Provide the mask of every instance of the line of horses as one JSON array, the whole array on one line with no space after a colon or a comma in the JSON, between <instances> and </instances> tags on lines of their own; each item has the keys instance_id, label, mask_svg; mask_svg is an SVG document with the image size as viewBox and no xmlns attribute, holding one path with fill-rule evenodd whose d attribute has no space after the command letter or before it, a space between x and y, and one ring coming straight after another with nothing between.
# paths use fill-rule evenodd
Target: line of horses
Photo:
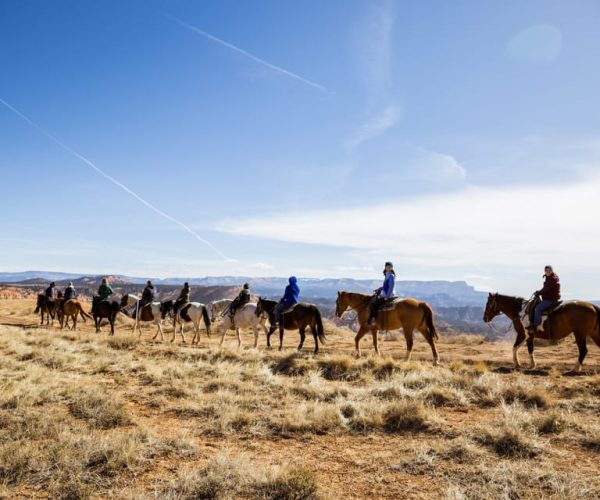
<instances>
[{"instance_id":1,"label":"line of horses","mask_svg":"<svg viewBox=\"0 0 600 500\"><path fill-rule=\"evenodd\" d=\"M153 339L160 335L164 341L162 322L168 319L172 319L173 331L171 342L175 340L177 329L185 344L184 325L190 323L194 331L192 345L200 343L201 324L206 330L207 336L211 336L211 325L220 320L221 346L228 330L235 330L239 348L241 344L240 328L251 329L254 335L254 348L258 347L259 330L264 330L267 340L267 347L271 349L271 337L275 330L274 309L278 302L260 297L257 303L249 303L238 309L233 317L224 313L232 303L231 299L216 300L206 305L198 302L191 302L176 310L174 301L153 302L140 308L139 296L126 293L120 301L103 301L95 305L91 313L87 313L77 299L68 300L61 305L60 299L50 300L40 293L35 312L41 314L41 323L49 325L57 318L62 329L71 321L73 331L77 326L77 316L93 319L98 333L102 319L107 319L111 328L110 335L114 335L116 318L119 312L131 318L135 314L133 330L142 334L141 323L152 323L158 327ZM535 338L558 341L573 333L579 350L579 355L574 370L579 371L587 353L587 338L591 338L600 347L600 308L588 302L572 301L561 304L551 313L544 316L543 330L527 334L529 300L497 294L489 294L483 318L488 325L497 316L503 314L510 319L517 335L513 349L514 368L520 368L518 349L526 341L530 357L530 368L535 368L534 347ZM348 310L354 310L360 327L354 339L356 356L361 356L360 340L371 332L374 350L379 356L378 332L402 328L406 342L406 361L410 360L414 344L413 335L415 330L420 331L430 346L434 365L439 365L439 356L436 345L439 336L435 326L433 310L428 303L410 298L398 299L379 312L373 325L369 323L372 296L368 294L340 291L337 296L335 313L340 319ZM318 353L319 344L327 341L320 311L316 305L298 302L291 310L285 311L279 329L279 350L283 348L284 330L298 330L300 337L298 351L302 349L306 336L306 332L309 328L314 338L314 354Z\"/></svg>"}]
</instances>

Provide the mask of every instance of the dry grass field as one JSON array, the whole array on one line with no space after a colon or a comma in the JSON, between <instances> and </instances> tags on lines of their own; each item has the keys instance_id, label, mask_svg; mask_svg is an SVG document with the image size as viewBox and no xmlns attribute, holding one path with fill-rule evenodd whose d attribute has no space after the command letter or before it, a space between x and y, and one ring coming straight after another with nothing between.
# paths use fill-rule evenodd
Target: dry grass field
<instances>
[{"instance_id":1,"label":"dry grass field","mask_svg":"<svg viewBox=\"0 0 600 500\"><path fill-rule=\"evenodd\" d=\"M216 337L202 337L200 347L149 341L154 331L147 326L142 340L130 334L131 322L121 318L115 337L95 333L89 321L77 333L38 327L31 300L1 300L0 307L0 496L55 498L259 498L290 499L321 498L449 498L453 499L600 498L600 351L592 345L582 376L563 375L574 363L577 351L571 339L561 345L537 348L538 368L534 373L510 371L512 347L507 343L485 343L481 338L463 336L439 341L443 366L433 368L428 345L418 336L412 363L403 363L404 339L383 342L383 357L352 358L353 333L327 324L328 342L318 356L312 356L312 336L307 339L304 352L296 354L297 333L287 332L285 352L267 351L262 337L259 350L239 349L232 333L221 350ZM250 347L252 336L247 332L242 339ZM369 338L364 341L365 353L371 353Z\"/></svg>"}]
</instances>

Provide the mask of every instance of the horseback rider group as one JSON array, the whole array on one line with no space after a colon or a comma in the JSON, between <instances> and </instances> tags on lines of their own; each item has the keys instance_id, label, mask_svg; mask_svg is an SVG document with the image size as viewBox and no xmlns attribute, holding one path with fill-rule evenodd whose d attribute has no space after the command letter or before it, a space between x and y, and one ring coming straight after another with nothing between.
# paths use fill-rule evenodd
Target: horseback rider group
<instances>
[{"instance_id":1,"label":"horseback rider group","mask_svg":"<svg viewBox=\"0 0 600 500\"><path fill-rule=\"evenodd\" d=\"M534 293L535 298L531 307L531 321L528 330L529 336L542 329L542 317L544 312L551 310L559 304L561 299L561 290L560 279L551 266L547 265L544 270L544 283L542 288ZM382 286L375 290L370 303L370 313L367 325L374 326L378 313L387 302L395 299L395 282L396 276L393 263L388 261L385 265L383 270L384 280ZM281 324L283 315L294 307L299 301L300 290L296 276L290 276L282 298L278 302L273 312L275 321L273 326L277 328ZM60 299L59 311L63 311L63 306L66 301L73 299L77 296L73 283L69 282L63 293L58 292L55 282L51 282L44 292L44 296L49 300ZM245 283L242 289L229 307L223 314L229 314L233 321L236 312L242 308L251 301L250 285ZM108 301L114 292L107 278L103 278L98 290L97 295L93 297L92 312L96 309L98 304L103 301ZM137 311L155 300L156 292L153 283L148 279L137 309L131 313L131 317L135 319ZM173 307L175 313L190 302L191 289L186 281Z\"/></svg>"}]
</instances>

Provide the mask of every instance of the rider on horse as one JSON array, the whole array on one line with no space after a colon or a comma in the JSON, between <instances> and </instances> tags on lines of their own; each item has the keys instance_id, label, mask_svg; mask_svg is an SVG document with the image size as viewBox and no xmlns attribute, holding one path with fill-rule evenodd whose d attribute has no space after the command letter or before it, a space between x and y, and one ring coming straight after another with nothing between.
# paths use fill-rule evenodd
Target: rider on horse
<instances>
[{"instance_id":1,"label":"rider on horse","mask_svg":"<svg viewBox=\"0 0 600 500\"><path fill-rule=\"evenodd\" d=\"M112 288L109 284L108 278L102 278L102 282L95 297L93 297L92 304L92 312L94 312L98 303L108 300L110 296L114 293Z\"/></svg>"},{"instance_id":2,"label":"rider on horse","mask_svg":"<svg viewBox=\"0 0 600 500\"><path fill-rule=\"evenodd\" d=\"M273 312L275 320L274 328L277 328L282 320L282 313L299 302L299 298L300 290L295 276L291 276L289 279L289 284L285 287L284 295L275 308Z\"/></svg>"},{"instance_id":3,"label":"rider on horse","mask_svg":"<svg viewBox=\"0 0 600 500\"><path fill-rule=\"evenodd\" d=\"M532 325L529 330L531 334L540 329L542 322L542 315L543 311L556 305L561 300L560 285L560 280L558 276L550 265L546 265L544 272L544 284L542 289L535 292L536 302L541 296L541 300L535 305Z\"/></svg>"},{"instance_id":4,"label":"rider on horse","mask_svg":"<svg viewBox=\"0 0 600 500\"><path fill-rule=\"evenodd\" d=\"M249 290L250 286L248 283L244 283L242 290L239 293L237 297L233 300L228 309L227 312L233 320L234 317L237 310L242 307L246 304L250 302L250 292Z\"/></svg>"},{"instance_id":5,"label":"rider on horse","mask_svg":"<svg viewBox=\"0 0 600 500\"><path fill-rule=\"evenodd\" d=\"M51 282L49 286L45 290L44 294L47 299L52 300L56 298L57 296L57 291L55 282Z\"/></svg>"},{"instance_id":6,"label":"rider on horse","mask_svg":"<svg viewBox=\"0 0 600 500\"><path fill-rule=\"evenodd\" d=\"M141 311L144 306L154 301L155 295L155 290L153 285L150 280L148 280L145 288L142 294L141 300L139 301L137 309ZM136 309L134 309L132 313L132 318L136 318Z\"/></svg>"},{"instance_id":7,"label":"rider on horse","mask_svg":"<svg viewBox=\"0 0 600 500\"><path fill-rule=\"evenodd\" d=\"M69 300L74 299L76 298L76 294L75 289L72 282L69 282L67 286L64 291L63 297L60 303L60 309L61 313L64 312L64 304Z\"/></svg>"},{"instance_id":8,"label":"rider on horse","mask_svg":"<svg viewBox=\"0 0 600 500\"><path fill-rule=\"evenodd\" d=\"M179 296L175 302L174 307L174 311L176 314L178 310L186 304L190 302L190 297L191 291L188 282L185 282Z\"/></svg>"},{"instance_id":9,"label":"rider on horse","mask_svg":"<svg viewBox=\"0 0 600 500\"><path fill-rule=\"evenodd\" d=\"M386 262L383 272L384 278L383 286L376 290L371 303L371 309L369 319L367 324L371 326L375 324L375 319L381 306L387 301L394 298L395 280L395 273L392 262Z\"/></svg>"}]
</instances>

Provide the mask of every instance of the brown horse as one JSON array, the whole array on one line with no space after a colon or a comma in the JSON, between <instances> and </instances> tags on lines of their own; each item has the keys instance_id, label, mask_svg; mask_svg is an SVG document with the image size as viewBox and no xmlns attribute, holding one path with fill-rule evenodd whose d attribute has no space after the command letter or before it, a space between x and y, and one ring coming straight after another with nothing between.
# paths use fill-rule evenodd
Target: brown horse
<instances>
[{"instance_id":1,"label":"brown horse","mask_svg":"<svg viewBox=\"0 0 600 500\"><path fill-rule=\"evenodd\" d=\"M34 314L40 313L41 319L40 325L44 325L44 318L46 318L46 325L50 326L50 319L52 319L52 323L53 325L58 304L58 300L51 299L44 294L38 294L37 298L36 309L34 310Z\"/></svg>"},{"instance_id":2,"label":"brown horse","mask_svg":"<svg viewBox=\"0 0 600 500\"><path fill-rule=\"evenodd\" d=\"M119 302L115 301L103 300L102 301L98 300L92 308L92 315L95 323L96 333L101 333L101 322L103 318L108 319L111 329L110 336L114 335L115 331L115 323L117 315L121 309Z\"/></svg>"},{"instance_id":3,"label":"brown horse","mask_svg":"<svg viewBox=\"0 0 600 500\"><path fill-rule=\"evenodd\" d=\"M543 323L543 331L536 331L528 337L523 322L528 323L528 314L527 309L529 301L522 298L489 293L483 320L489 324L497 315L505 314L512 322L513 326L518 333L513 347L513 357L515 368L519 368L518 349L526 340L531 363L530 368L535 368L534 347L534 339L536 338L558 341L574 333L579 352L579 357L574 369L575 373L579 371L587 353L587 336L591 338L600 347L600 308L588 302L580 301L570 301L559 305Z\"/></svg>"},{"instance_id":4,"label":"brown horse","mask_svg":"<svg viewBox=\"0 0 600 500\"><path fill-rule=\"evenodd\" d=\"M72 319L73 323L72 330L76 332L77 320L78 315L82 315L81 316L85 322L85 318L92 319L94 318L85 312L81 304L77 299L71 299L66 301L62 304L62 308L58 310L61 327L61 331L65 326L68 326L69 319Z\"/></svg>"},{"instance_id":5,"label":"brown horse","mask_svg":"<svg viewBox=\"0 0 600 500\"><path fill-rule=\"evenodd\" d=\"M378 355L380 354L377 335L378 330L392 330L402 328L405 336L407 348L406 361L410 360L413 347L413 332L416 328L421 332L431 347L434 365L439 365L439 357L436 347L435 342L439 337L434 324L434 317L432 308L425 302L416 300L412 298L405 298L396 302L394 309L387 311L379 311L375 325L368 325L372 296L360 293L346 292L338 292L336 304L336 314L339 318L349 309L354 309L357 313L360 326L355 338L355 345L357 357L361 355L360 340L370 331L372 335L374 348Z\"/></svg>"},{"instance_id":6,"label":"brown horse","mask_svg":"<svg viewBox=\"0 0 600 500\"><path fill-rule=\"evenodd\" d=\"M307 327L310 327L315 343L314 355L318 353L318 340L325 344L326 339L320 311L315 305L303 303L298 303L291 311L283 314L281 324L279 328L280 338L280 343L279 350L283 350L283 345L284 329L291 330L298 329L300 334L301 340L297 350L301 350L306 337L305 332ZM255 312L256 316L261 316L264 312L268 317L271 325L267 333L267 347L271 348L270 338L275 329L274 309L277 304L276 301L266 299L261 297L258 301Z\"/></svg>"}]
</instances>

